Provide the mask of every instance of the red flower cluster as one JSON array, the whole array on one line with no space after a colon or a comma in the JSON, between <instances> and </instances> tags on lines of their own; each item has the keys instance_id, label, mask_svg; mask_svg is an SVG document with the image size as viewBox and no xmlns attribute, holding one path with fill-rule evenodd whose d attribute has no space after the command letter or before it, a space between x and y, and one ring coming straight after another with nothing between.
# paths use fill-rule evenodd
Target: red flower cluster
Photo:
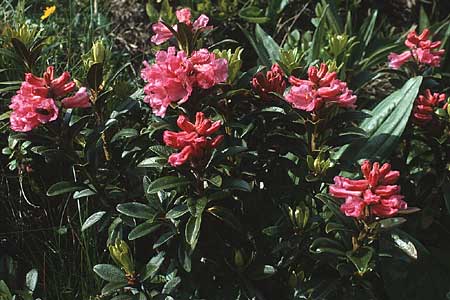
<instances>
[{"instance_id":1,"label":"red flower cluster","mask_svg":"<svg viewBox=\"0 0 450 300\"><path fill-rule=\"evenodd\" d=\"M425 90L425 95L421 95L416 99L415 104L413 111L413 121L420 125L424 125L428 123L433 119L433 115L434 111L440 104L444 102L446 98L446 94L433 93L433 95L429 89ZM446 102L443 107L445 110L448 104Z\"/></svg>"},{"instance_id":2,"label":"red flower cluster","mask_svg":"<svg viewBox=\"0 0 450 300\"><path fill-rule=\"evenodd\" d=\"M359 180L353 180L340 176L334 177L334 184L329 187L329 192L332 196L345 199L345 203L341 204L341 211L347 216L363 219L371 215L382 217L389 217L394 215L400 210L407 208L407 203L403 200L404 196L400 195L400 185L395 185L400 175L399 171L392 171L390 164L386 163L381 166L378 162L372 164L367 160L360 166L365 179Z\"/></svg>"},{"instance_id":3,"label":"red flower cluster","mask_svg":"<svg viewBox=\"0 0 450 300\"><path fill-rule=\"evenodd\" d=\"M186 116L180 115L177 120L178 127L182 130L181 132L165 131L163 135L163 139L165 144L170 147L181 150L180 152L170 155L168 162L175 167L182 165L188 161L195 165L201 162L201 161L210 150L217 147L223 139L223 135L219 135L214 138L209 137L219 129L221 125L221 121L213 122L205 117L203 112L197 112L195 124L190 123Z\"/></svg>"},{"instance_id":4,"label":"red flower cluster","mask_svg":"<svg viewBox=\"0 0 450 300\"><path fill-rule=\"evenodd\" d=\"M388 56L389 62L389 66L394 69L398 69L405 63L412 59L418 63L421 64L429 65L433 67L439 67L441 59L445 52L445 49L437 50L441 45L441 41L432 42L432 41L428 39L430 33L429 29L424 29L422 33L418 36L415 31L416 30L409 32L405 44L409 49L400 54L392 53Z\"/></svg>"},{"instance_id":5,"label":"red flower cluster","mask_svg":"<svg viewBox=\"0 0 450 300\"><path fill-rule=\"evenodd\" d=\"M191 12L189 8L184 8L176 11L176 17L180 23L184 23L193 31L210 29L213 26L207 26L209 19L206 15L202 14L199 18L192 23L191 18L192 20ZM168 28L161 22L158 22L152 25L152 29L155 34L151 38L151 42L156 43L154 44L159 45L169 40L173 36L172 31ZM177 25L173 25L173 30L177 31Z\"/></svg>"},{"instance_id":6,"label":"red flower cluster","mask_svg":"<svg viewBox=\"0 0 450 300\"><path fill-rule=\"evenodd\" d=\"M43 75L43 77L37 77L30 73L25 74L25 80L22 84L16 95L12 97L11 103L9 107L13 110L10 117L10 121L11 129L15 131L24 132L29 131L41 124L50 122L57 119L59 110L55 103L55 99L63 97L72 92L76 87L75 82L71 81L69 72L65 72L56 79L54 75L54 67L50 66ZM85 88L81 88L74 96L63 99L62 104L64 108L85 107L90 107L89 96Z\"/></svg>"},{"instance_id":7,"label":"red flower cluster","mask_svg":"<svg viewBox=\"0 0 450 300\"><path fill-rule=\"evenodd\" d=\"M290 75L289 82L293 85L285 98L293 107L299 109L307 111L316 111L325 106L330 106L332 103L345 108L355 108L356 97L350 89L348 89L347 84L337 79L337 75L336 72L329 73L327 65L322 63L319 70L315 65L308 68L308 80L302 80Z\"/></svg>"},{"instance_id":8,"label":"red flower cluster","mask_svg":"<svg viewBox=\"0 0 450 300\"><path fill-rule=\"evenodd\" d=\"M169 47L167 51L157 51L155 64L151 65L144 61L145 68L141 71L141 77L148 83L144 88L145 96L144 101L150 105L154 113L158 116L164 117L167 109L172 102L177 102L181 104L187 101L192 92L194 86L198 86L203 89L207 89L221 82L225 82L228 75L228 64L226 59L216 59L215 54L210 52L206 49L201 49L193 53L191 57L187 57L184 51L178 51L173 47Z\"/></svg>"},{"instance_id":9,"label":"red flower cluster","mask_svg":"<svg viewBox=\"0 0 450 300\"><path fill-rule=\"evenodd\" d=\"M254 89L261 98L263 100L267 101L272 99L271 92L274 92L283 95L286 88L286 82L284 78L285 74L284 73L278 64L273 64L270 71L265 74L262 72L258 72L252 80L252 85Z\"/></svg>"}]
</instances>

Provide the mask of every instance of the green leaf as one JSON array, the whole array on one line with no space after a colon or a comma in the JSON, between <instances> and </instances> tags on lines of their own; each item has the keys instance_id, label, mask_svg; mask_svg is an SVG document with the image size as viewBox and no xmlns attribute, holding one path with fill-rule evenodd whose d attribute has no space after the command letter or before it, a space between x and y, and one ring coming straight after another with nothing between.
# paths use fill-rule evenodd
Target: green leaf
<instances>
[{"instance_id":1,"label":"green leaf","mask_svg":"<svg viewBox=\"0 0 450 300\"><path fill-rule=\"evenodd\" d=\"M270 59L272 64L278 61L280 57L279 58L280 50L280 46L274 41L272 37L265 32L258 23L255 27L255 34L256 40L258 43L263 45Z\"/></svg>"},{"instance_id":2,"label":"green leaf","mask_svg":"<svg viewBox=\"0 0 450 300\"><path fill-rule=\"evenodd\" d=\"M127 286L127 282L109 282L102 288L101 293L104 294L108 294L117 290L121 289L126 286Z\"/></svg>"},{"instance_id":3,"label":"green leaf","mask_svg":"<svg viewBox=\"0 0 450 300\"><path fill-rule=\"evenodd\" d=\"M170 294L181 281L181 278L179 277L175 277L171 279L164 285L164 286L162 290L162 294Z\"/></svg>"},{"instance_id":4,"label":"green leaf","mask_svg":"<svg viewBox=\"0 0 450 300\"><path fill-rule=\"evenodd\" d=\"M152 194L154 194L160 191L164 190L173 189L177 187L184 186L190 183L188 180L182 177L168 176L160 178L159 178L149 184L147 191L147 193Z\"/></svg>"},{"instance_id":5,"label":"green leaf","mask_svg":"<svg viewBox=\"0 0 450 300\"><path fill-rule=\"evenodd\" d=\"M173 208L166 214L166 218L171 219L176 219L182 216L189 211L188 207L186 204L182 204L177 206L176 206Z\"/></svg>"},{"instance_id":6,"label":"green leaf","mask_svg":"<svg viewBox=\"0 0 450 300\"><path fill-rule=\"evenodd\" d=\"M16 52L26 63L30 62L30 52L22 41L16 38L12 38L11 41Z\"/></svg>"},{"instance_id":7,"label":"green leaf","mask_svg":"<svg viewBox=\"0 0 450 300\"><path fill-rule=\"evenodd\" d=\"M242 231L242 226L239 221L229 209L224 207L218 206L215 206L208 208L207 211L220 220L224 222L229 226L236 230L237 231Z\"/></svg>"},{"instance_id":8,"label":"green leaf","mask_svg":"<svg viewBox=\"0 0 450 300\"><path fill-rule=\"evenodd\" d=\"M134 240L140 238L149 234L155 231L161 227L161 223L156 223L144 222L135 227L129 234L128 237L129 240Z\"/></svg>"},{"instance_id":9,"label":"green leaf","mask_svg":"<svg viewBox=\"0 0 450 300\"><path fill-rule=\"evenodd\" d=\"M426 12L422 4L420 7L419 24L419 31L421 32L425 29L430 27L430 21Z\"/></svg>"},{"instance_id":10,"label":"green leaf","mask_svg":"<svg viewBox=\"0 0 450 300\"><path fill-rule=\"evenodd\" d=\"M77 183L65 181L61 181L49 187L47 191L47 196L55 196L67 193L69 193L82 190L83 189L87 187L85 185L81 185Z\"/></svg>"},{"instance_id":11,"label":"green leaf","mask_svg":"<svg viewBox=\"0 0 450 300\"><path fill-rule=\"evenodd\" d=\"M102 84L103 78L103 63L94 63L90 68L87 75L87 83L88 87L96 91L97 91L101 84Z\"/></svg>"},{"instance_id":12,"label":"green leaf","mask_svg":"<svg viewBox=\"0 0 450 300\"><path fill-rule=\"evenodd\" d=\"M165 252L161 252L156 255L157 256L152 257L148 263L146 264L145 269L142 275L142 279L140 280L144 281L155 276L160 267L164 261Z\"/></svg>"},{"instance_id":13,"label":"green leaf","mask_svg":"<svg viewBox=\"0 0 450 300\"><path fill-rule=\"evenodd\" d=\"M336 153L334 159L341 157L352 163L360 159L364 159L377 160L381 161L388 157L390 153L394 150L397 145L409 119L412 108L422 82L422 77L418 76L408 80L401 89L396 91L387 97L376 106L370 113L372 117L365 119L360 126L369 136L368 140L363 145L355 144L348 147L344 147Z\"/></svg>"},{"instance_id":14,"label":"green leaf","mask_svg":"<svg viewBox=\"0 0 450 300\"><path fill-rule=\"evenodd\" d=\"M138 202L132 202L128 203L125 203L117 205L116 209L121 213L128 216L135 218L151 220L153 220L155 216L155 212L153 209L146 205Z\"/></svg>"},{"instance_id":15,"label":"green leaf","mask_svg":"<svg viewBox=\"0 0 450 300\"><path fill-rule=\"evenodd\" d=\"M324 37L326 32L326 24L325 20L327 11L328 9L328 4L324 9L321 17L320 17L318 25L314 32L309 53L308 60L308 65L311 65L314 61L318 59L320 55L320 50L324 47L323 42Z\"/></svg>"},{"instance_id":16,"label":"green leaf","mask_svg":"<svg viewBox=\"0 0 450 300\"><path fill-rule=\"evenodd\" d=\"M337 35L343 33L342 26L342 22L338 14L337 8L334 1L322 0L322 5L327 8L327 7L329 8L325 10L328 23L333 31L333 33Z\"/></svg>"},{"instance_id":17,"label":"green leaf","mask_svg":"<svg viewBox=\"0 0 450 300\"><path fill-rule=\"evenodd\" d=\"M247 192L251 192L252 190L251 185L250 187L249 183L242 179L234 178L224 178L222 186L223 189L238 190L244 191Z\"/></svg>"},{"instance_id":18,"label":"green leaf","mask_svg":"<svg viewBox=\"0 0 450 300\"><path fill-rule=\"evenodd\" d=\"M184 243L179 243L178 252L178 259L183 268L186 272L191 272L192 268L192 262L191 258L192 250L187 244L183 242Z\"/></svg>"},{"instance_id":19,"label":"green leaf","mask_svg":"<svg viewBox=\"0 0 450 300\"><path fill-rule=\"evenodd\" d=\"M391 218L380 220L378 223L380 224L380 228L385 230L394 228L399 226L407 221L405 218L401 217L394 217L396 218Z\"/></svg>"},{"instance_id":20,"label":"green leaf","mask_svg":"<svg viewBox=\"0 0 450 300\"><path fill-rule=\"evenodd\" d=\"M100 211L98 212L97 212L88 217L82 226L81 231L84 231L92 226L102 219L101 218L107 213L104 211Z\"/></svg>"},{"instance_id":21,"label":"green leaf","mask_svg":"<svg viewBox=\"0 0 450 300\"><path fill-rule=\"evenodd\" d=\"M99 264L94 266L93 271L101 278L109 282L127 282L126 277L124 272L117 267L109 264Z\"/></svg>"},{"instance_id":22,"label":"green leaf","mask_svg":"<svg viewBox=\"0 0 450 300\"><path fill-rule=\"evenodd\" d=\"M137 130L133 128L124 128L114 135L112 139L111 138L111 142L114 142L119 139L124 138L128 138L137 136L138 134Z\"/></svg>"},{"instance_id":23,"label":"green leaf","mask_svg":"<svg viewBox=\"0 0 450 300\"><path fill-rule=\"evenodd\" d=\"M266 51L265 48L255 42L254 38L252 36L248 31L248 30L243 27L239 24L237 24L246 37L247 38L254 49L263 65L270 66L271 64L270 60L269 55Z\"/></svg>"},{"instance_id":24,"label":"green leaf","mask_svg":"<svg viewBox=\"0 0 450 300\"><path fill-rule=\"evenodd\" d=\"M191 216L188 221L186 225L185 232L186 242L190 245L192 249L195 249L199 236L202 218L201 216L196 217L192 216Z\"/></svg>"},{"instance_id":25,"label":"green leaf","mask_svg":"<svg viewBox=\"0 0 450 300\"><path fill-rule=\"evenodd\" d=\"M167 165L167 158L161 157L151 157L146 159L145 159L138 164L137 167L146 168L151 168L162 167L166 165Z\"/></svg>"},{"instance_id":26,"label":"green leaf","mask_svg":"<svg viewBox=\"0 0 450 300\"><path fill-rule=\"evenodd\" d=\"M168 241L177 234L175 233L177 232L170 231L161 235L159 239L154 243L153 248L154 249L155 249L164 244Z\"/></svg>"},{"instance_id":27,"label":"green leaf","mask_svg":"<svg viewBox=\"0 0 450 300\"><path fill-rule=\"evenodd\" d=\"M77 199L94 195L96 194L96 191L93 190L89 188L87 189L82 189L84 190L74 192L73 197L73 199Z\"/></svg>"},{"instance_id":28,"label":"green leaf","mask_svg":"<svg viewBox=\"0 0 450 300\"><path fill-rule=\"evenodd\" d=\"M347 252L347 256L349 259L355 266L360 274L362 274L366 273L369 269L369 265L374 253L374 249L373 248L364 246L364 247L359 248L356 252L352 252L352 251Z\"/></svg>"},{"instance_id":29,"label":"green leaf","mask_svg":"<svg viewBox=\"0 0 450 300\"><path fill-rule=\"evenodd\" d=\"M255 6L249 6L242 8L239 12L239 16L243 19L249 22L254 23L261 24L270 21L270 18L264 16L264 11L261 9Z\"/></svg>"},{"instance_id":30,"label":"green leaf","mask_svg":"<svg viewBox=\"0 0 450 300\"><path fill-rule=\"evenodd\" d=\"M5 298L5 300L10 300L12 299L12 295L11 292L6 284L3 280L0 280L0 299L1 299Z\"/></svg>"},{"instance_id":31,"label":"green leaf","mask_svg":"<svg viewBox=\"0 0 450 300\"><path fill-rule=\"evenodd\" d=\"M209 200L209 197L205 197L207 196L196 199L188 198L187 202L188 208L192 216L196 217L202 215L205 208Z\"/></svg>"},{"instance_id":32,"label":"green leaf","mask_svg":"<svg viewBox=\"0 0 450 300\"><path fill-rule=\"evenodd\" d=\"M334 240L327 238L325 238L321 237L314 240L310 247L310 251L313 253L318 254L324 253L331 254L343 257L347 256L346 255L344 247L338 242Z\"/></svg>"},{"instance_id":33,"label":"green leaf","mask_svg":"<svg viewBox=\"0 0 450 300\"><path fill-rule=\"evenodd\" d=\"M38 271L35 269L31 269L26 275L26 287L32 292L34 292L37 284L38 278Z\"/></svg>"}]
</instances>

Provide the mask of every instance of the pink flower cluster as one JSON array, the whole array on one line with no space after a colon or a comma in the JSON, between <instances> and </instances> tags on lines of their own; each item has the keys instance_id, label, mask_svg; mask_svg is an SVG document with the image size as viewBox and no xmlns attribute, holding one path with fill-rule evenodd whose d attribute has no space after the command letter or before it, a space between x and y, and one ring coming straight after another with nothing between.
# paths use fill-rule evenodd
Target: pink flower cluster
<instances>
[{"instance_id":1,"label":"pink flower cluster","mask_svg":"<svg viewBox=\"0 0 450 300\"><path fill-rule=\"evenodd\" d=\"M273 64L270 71L265 74L262 72L257 73L252 80L252 85L254 89L261 98L263 100L267 101L272 99L271 92L274 92L283 95L286 88L286 82L284 78L285 74L278 64Z\"/></svg>"},{"instance_id":2,"label":"pink flower cluster","mask_svg":"<svg viewBox=\"0 0 450 300\"><path fill-rule=\"evenodd\" d=\"M201 49L192 53L191 57L187 57L184 51L178 51L173 47L169 47L167 51L157 51L155 64L151 65L144 61L145 68L141 71L141 76L147 83L144 89L145 95L144 102L148 103L156 115L164 117L168 106L173 102L177 102L181 104L187 101L192 92L193 88L197 86L203 89L208 89L221 82L225 82L228 75L228 65L226 59L216 59L214 53L210 53L207 49Z\"/></svg>"},{"instance_id":3,"label":"pink flower cluster","mask_svg":"<svg viewBox=\"0 0 450 300\"><path fill-rule=\"evenodd\" d=\"M22 84L16 95L12 97L10 107L12 111L10 118L11 129L15 131L24 132L30 131L41 124L47 123L57 119L59 110L54 100L63 97L72 92L76 87L75 82L71 81L69 72L65 72L56 79L54 75L54 67L50 66L43 75L43 77L37 77L30 73L25 74L25 80ZM61 102L64 108L86 107L90 107L89 96L85 88L81 88L74 96L65 98Z\"/></svg>"},{"instance_id":4,"label":"pink flower cluster","mask_svg":"<svg viewBox=\"0 0 450 300\"><path fill-rule=\"evenodd\" d=\"M208 152L219 145L223 139L223 135L219 135L214 138L209 137L214 133L219 130L221 123L220 121L213 122L205 117L203 112L197 112L196 117L195 124L191 123L186 116L180 115L177 120L178 127L182 130L181 132L165 131L163 135L163 139L165 144L170 147L181 150L180 152L170 155L168 160L171 165L175 167L182 165L188 161L195 165L199 164Z\"/></svg>"},{"instance_id":5,"label":"pink flower cluster","mask_svg":"<svg viewBox=\"0 0 450 300\"><path fill-rule=\"evenodd\" d=\"M367 160L360 166L365 179L359 180L353 180L340 176L334 177L334 184L329 187L329 193L335 197L345 199L345 203L341 204L340 210L347 216L363 219L371 215L381 217L389 217L395 215L400 210L407 208L407 204L403 199L404 197L400 194L400 185L395 185L400 175L399 171L391 171L391 165L386 163L381 166L378 162L371 163Z\"/></svg>"},{"instance_id":6,"label":"pink flower cluster","mask_svg":"<svg viewBox=\"0 0 450 300\"><path fill-rule=\"evenodd\" d=\"M207 26L209 19L206 15L202 15L192 23L191 18L192 20L191 11L187 8L176 11L177 20L181 23L185 23L192 31L203 30L212 28L211 26ZM155 34L151 37L151 41L157 45L159 45L165 42L170 39L173 35L172 31L168 28L162 22L158 22L152 25L152 29ZM173 31L177 31L177 25L173 25Z\"/></svg>"},{"instance_id":7,"label":"pink flower cluster","mask_svg":"<svg viewBox=\"0 0 450 300\"><path fill-rule=\"evenodd\" d=\"M319 69L314 66L309 67L308 72L308 80L303 80L290 75L289 81L292 85L291 89L285 97L286 101L290 103L295 108L311 112L311 111L315 112L324 106L329 106L333 104L346 108L355 108L356 97L351 90L347 88L347 83L340 81L337 77L336 72L328 72L328 68L327 65L322 63Z\"/></svg>"},{"instance_id":8,"label":"pink flower cluster","mask_svg":"<svg viewBox=\"0 0 450 300\"><path fill-rule=\"evenodd\" d=\"M413 121L420 125L424 125L432 121L435 108L436 108L446 100L446 94L432 93L428 88L425 92L425 95L421 95L416 99L413 111ZM446 109L448 104L446 102L442 108Z\"/></svg>"},{"instance_id":9,"label":"pink flower cluster","mask_svg":"<svg viewBox=\"0 0 450 300\"><path fill-rule=\"evenodd\" d=\"M390 53L388 57L389 61L389 66L394 69L398 69L405 63L411 60L415 61L419 64L429 65L433 67L439 67L441 59L445 52L445 49L437 50L441 45L441 41L432 42L432 41L428 39L430 33L429 29L424 29L422 33L419 35L416 34L415 30L408 33L407 38L405 44L409 49L400 54Z\"/></svg>"}]
</instances>

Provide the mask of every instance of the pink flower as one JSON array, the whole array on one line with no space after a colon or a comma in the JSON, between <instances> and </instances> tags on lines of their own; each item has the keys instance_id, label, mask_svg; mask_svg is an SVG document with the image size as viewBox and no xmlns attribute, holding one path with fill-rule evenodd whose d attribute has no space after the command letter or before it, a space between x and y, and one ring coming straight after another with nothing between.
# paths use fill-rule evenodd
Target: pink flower
<instances>
[{"instance_id":1,"label":"pink flower","mask_svg":"<svg viewBox=\"0 0 450 300\"><path fill-rule=\"evenodd\" d=\"M361 198L357 197L349 196L341 206L340 208L341 212L348 216L356 218L362 218L360 217L364 215L365 204L362 200Z\"/></svg>"},{"instance_id":2,"label":"pink flower","mask_svg":"<svg viewBox=\"0 0 450 300\"><path fill-rule=\"evenodd\" d=\"M47 123L56 120L58 116L58 109L54 102L54 100L50 98L45 98L28 94L22 94L22 90L19 90L16 95L12 97L11 103L9 107L13 110L10 116L10 125L12 130L20 132L25 132L30 131L41 124Z\"/></svg>"},{"instance_id":3,"label":"pink flower","mask_svg":"<svg viewBox=\"0 0 450 300\"><path fill-rule=\"evenodd\" d=\"M169 47L168 51L158 51L156 55L156 60L155 64L151 65L144 61L145 68L141 72L141 77L148 82L144 89L145 95L144 102L149 104L157 116L164 116L169 105L173 102L184 103L192 93L193 80L188 75L192 70L192 65L183 51L176 51L174 47Z\"/></svg>"},{"instance_id":4,"label":"pink flower","mask_svg":"<svg viewBox=\"0 0 450 300\"><path fill-rule=\"evenodd\" d=\"M214 138L209 137L214 133L218 131L221 125L221 121L212 122L211 120L206 118L202 112L197 112L196 116L196 120L194 124L190 122L186 116L182 115L179 116L177 122L178 127L183 130L181 132L165 131L163 135L164 143L168 146L177 149L181 149L180 152L170 155L168 162L175 167L182 165L188 161L190 161L193 166L201 165L204 159L211 149L216 148L220 144L223 139L223 135L219 135Z\"/></svg>"},{"instance_id":5,"label":"pink flower","mask_svg":"<svg viewBox=\"0 0 450 300\"><path fill-rule=\"evenodd\" d=\"M226 59L216 59L214 54L205 49L194 52L189 59L183 51L176 51L174 47L169 47L168 51L157 51L155 64L151 65L144 61L145 68L141 72L141 77L148 83L144 88L145 96L144 101L150 105L154 113L158 116L164 117L167 109L170 104L174 102L181 104L187 101L192 92L193 88L197 86L203 89L207 89L221 82L226 81L228 73L228 67Z\"/></svg>"},{"instance_id":6,"label":"pink flower","mask_svg":"<svg viewBox=\"0 0 450 300\"><path fill-rule=\"evenodd\" d=\"M75 95L66 98L61 101L63 107L66 108L87 108L91 106L91 102L89 100L89 95L87 92L85 87L83 87L79 89L79 90Z\"/></svg>"},{"instance_id":7,"label":"pink flower","mask_svg":"<svg viewBox=\"0 0 450 300\"><path fill-rule=\"evenodd\" d=\"M216 59L214 53L210 52L206 49L200 49L192 54L190 61L192 63L195 73L195 79L198 86L203 89L207 89L219 83L226 81L228 74L228 65L226 59Z\"/></svg>"},{"instance_id":8,"label":"pink flower","mask_svg":"<svg viewBox=\"0 0 450 300\"><path fill-rule=\"evenodd\" d=\"M152 25L152 29L155 34L151 37L151 42L157 45L163 44L165 42L170 39L173 35L173 34L170 29L165 26L162 22L158 22Z\"/></svg>"},{"instance_id":9,"label":"pink flower","mask_svg":"<svg viewBox=\"0 0 450 300\"><path fill-rule=\"evenodd\" d=\"M410 50L407 50L400 54L392 53L390 53L388 57L389 61L389 67L393 69L399 69L402 65L410 60L412 56L412 54Z\"/></svg>"},{"instance_id":10,"label":"pink flower","mask_svg":"<svg viewBox=\"0 0 450 300\"><path fill-rule=\"evenodd\" d=\"M440 106L440 104L444 103L446 98L446 94L433 93L433 95L429 89L425 90L425 95L421 95L416 99L413 110L413 120L416 124L420 125L424 125L428 123L433 120L434 110Z\"/></svg>"},{"instance_id":11,"label":"pink flower","mask_svg":"<svg viewBox=\"0 0 450 300\"><path fill-rule=\"evenodd\" d=\"M198 17L200 18L196 18L198 19L194 21L193 26L194 31L199 30L204 30L208 29L208 30L213 28L213 26L207 26L209 19L206 15L203 14Z\"/></svg>"},{"instance_id":12,"label":"pink flower","mask_svg":"<svg viewBox=\"0 0 450 300\"><path fill-rule=\"evenodd\" d=\"M11 129L15 131L24 132L30 131L41 124L47 123L57 119L59 110L55 103L55 99L63 97L72 92L75 88L75 83L71 81L69 72L65 72L60 76L55 78L53 66L49 66L41 78L29 73L25 74L25 80L22 84L16 95L12 97L10 107L12 111L10 118Z\"/></svg>"},{"instance_id":13,"label":"pink flower","mask_svg":"<svg viewBox=\"0 0 450 300\"><path fill-rule=\"evenodd\" d=\"M192 17L191 12L189 8L184 8L176 11L176 16L179 22L181 23L185 23L186 25L190 25L191 23L191 19Z\"/></svg>"},{"instance_id":14,"label":"pink flower","mask_svg":"<svg viewBox=\"0 0 450 300\"><path fill-rule=\"evenodd\" d=\"M441 45L441 41L437 41L433 42L428 39L430 33L429 29L425 29L419 36L414 30L409 32L406 40L405 41L405 45L410 49L400 54L390 53L388 57L389 61L389 67L394 69L398 69L405 63L411 60L413 60L420 64L429 65L432 67L439 67L442 56L445 54L445 49L437 50Z\"/></svg>"},{"instance_id":15,"label":"pink flower","mask_svg":"<svg viewBox=\"0 0 450 300\"><path fill-rule=\"evenodd\" d=\"M271 92L274 92L283 95L286 88L286 82L284 78L284 73L278 64L273 64L271 68L272 69L265 74L261 72L257 73L252 80L252 84L253 88L258 94L261 98L263 100L267 101L272 99Z\"/></svg>"},{"instance_id":16,"label":"pink flower","mask_svg":"<svg viewBox=\"0 0 450 300\"><path fill-rule=\"evenodd\" d=\"M304 80L291 76L288 81L293 85L285 98L294 108L296 108L307 111L318 111L321 107L335 104L344 108L356 108L355 103L357 99L352 90L348 89L347 84L337 79L337 74L334 72L328 73L328 68L326 64L321 64L320 68L312 66L308 69L308 80Z\"/></svg>"},{"instance_id":17,"label":"pink flower","mask_svg":"<svg viewBox=\"0 0 450 300\"><path fill-rule=\"evenodd\" d=\"M202 14L199 18L192 23L192 17L191 12L189 8L184 8L176 11L176 15L178 20L178 22L186 24L192 31L204 30L213 28L211 26L207 26L209 19L207 16ZM174 36L173 35L172 31L165 25L160 21L152 25L152 29L155 34L151 37L151 41L157 45L159 45L167 41ZM174 31L177 31L177 25L175 25L172 27Z\"/></svg>"},{"instance_id":18,"label":"pink flower","mask_svg":"<svg viewBox=\"0 0 450 300\"><path fill-rule=\"evenodd\" d=\"M399 171L391 171L391 165L386 163L381 166L378 162L372 164L366 160L361 166L361 170L364 176L363 180L354 180L339 176L334 177L334 184L329 186L329 194L335 197L345 199L345 203L341 204L341 210L345 215L361 219L368 217L367 213L380 217L387 217L395 215L399 210L407 208L407 204L403 199L404 197L400 194L400 186L395 184L399 177ZM369 208L366 211L365 207Z\"/></svg>"}]
</instances>

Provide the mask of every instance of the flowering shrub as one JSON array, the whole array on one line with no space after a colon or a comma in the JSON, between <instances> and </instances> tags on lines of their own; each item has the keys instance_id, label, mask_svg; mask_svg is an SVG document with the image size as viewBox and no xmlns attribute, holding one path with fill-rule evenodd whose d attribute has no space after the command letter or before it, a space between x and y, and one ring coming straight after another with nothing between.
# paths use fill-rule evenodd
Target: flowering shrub
<instances>
[{"instance_id":1,"label":"flowering shrub","mask_svg":"<svg viewBox=\"0 0 450 300\"><path fill-rule=\"evenodd\" d=\"M448 229L450 222L450 113L448 95L448 19L427 17L428 5L421 6L419 28L395 25L370 3L331 1L214 1L146 1L145 40L120 48L125 36L112 40L117 28L106 22L113 10L100 14L96 3L74 16L74 6L69 11L72 26L69 31L54 20L64 10L55 6L37 11L32 19L23 22L11 16L0 40L0 96L5 99L0 118L2 140L2 177L0 193L5 211L0 224L7 234L0 233L0 250L8 242L8 254L0 256L0 299L33 299L33 295L43 295L42 299L228 299L381 299L444 299L449 296ZM33 268L27 275L14 273L15 260L23 268ZM88 37L81 37L77 29L83 21ZM132 22L128 35L136 31L140 21Z\"/></svg>"}]
</instances>

